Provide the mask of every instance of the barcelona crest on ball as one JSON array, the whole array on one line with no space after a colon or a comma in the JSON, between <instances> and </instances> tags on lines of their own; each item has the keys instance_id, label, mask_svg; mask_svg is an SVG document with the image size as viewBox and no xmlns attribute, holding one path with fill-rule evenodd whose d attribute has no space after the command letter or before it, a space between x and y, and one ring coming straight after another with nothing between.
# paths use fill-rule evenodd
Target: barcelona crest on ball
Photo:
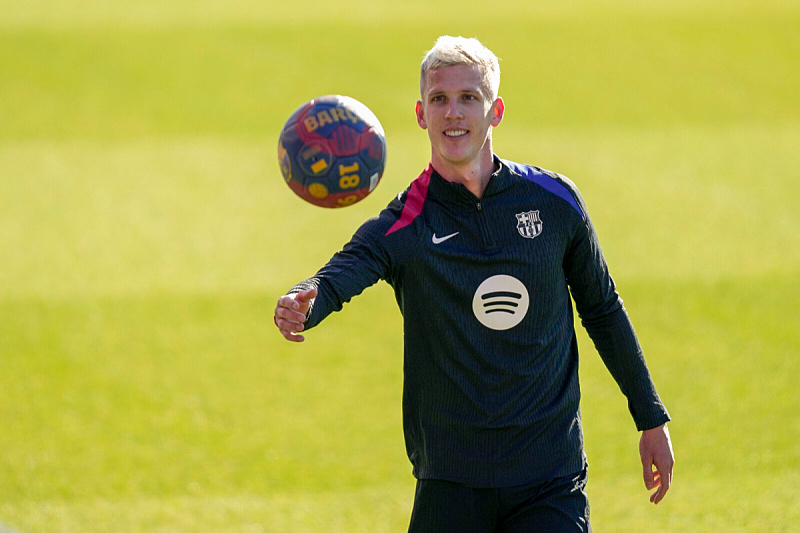
<instances>
[{"instance_id":1,"label":"barcelona crest on ball","mask_svg":"<svg viewBox=\"0 0 800 533\"><path fill-rule=\"evenodd\" d=\"M337 95L327 95L308 101L295 111L288 119L280 135L278 149L279 165L286 183L299 197L317 206L332 208L349 206L363 199L376 188L384 172L386 161L386 143L384 131L379 121L369 108L353 98Z\"/></svg>"}]
</instances>

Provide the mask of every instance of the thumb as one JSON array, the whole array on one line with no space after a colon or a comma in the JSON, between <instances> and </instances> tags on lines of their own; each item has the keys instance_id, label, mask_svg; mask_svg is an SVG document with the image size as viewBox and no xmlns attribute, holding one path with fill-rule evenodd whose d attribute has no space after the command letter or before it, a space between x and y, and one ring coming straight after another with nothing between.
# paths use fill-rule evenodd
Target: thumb
<instances>
[{"instance_id":1,"label":"thumb","mask_svg":"<svg viewBox=\"0 0 800 533\"><path fill-rule=\"evenodd\" d=\"M309 288L301 291L295 294L294 298L296 306L296 310L304 314L307 314L311 305L311 301L316 297L318 293L315 288Z\"/></svg>"},{"instance_id":2,"label":"thumb","mask_svg":"<svg viewBox=\"0 0 800 533\"><path fill-rule=\"evenodd\" d=\"M302 305L307 303L316 297L318 293L316 289L310 288L311 289L306 289L299 292L295 294L295 300Z\"/></svg>"},{"instance_id":3,"label":"thumb","mask_svg":"<svg viewBox=\"0 0 800 533\"><path fill-rule=\"evenodd\" d=\"M643 465L643 477L646 488L649 490L656 486L655 474L652 468L652 464L647 464L646 461Z\"/></svg>"},{"instance_id":4,"label":"thumb","mask_svg":"<svg viewBox=\"0 0 800 533\"><path fill-rule=\"evenodd\" d=\"M653 455L646 442L646 436L643 432L639 445L639 450L641 462L643 469L643 478L645 485L648 490L653 489L657 484L653 467L654 465L654 460Z\"/></svg>"}]
</instances>

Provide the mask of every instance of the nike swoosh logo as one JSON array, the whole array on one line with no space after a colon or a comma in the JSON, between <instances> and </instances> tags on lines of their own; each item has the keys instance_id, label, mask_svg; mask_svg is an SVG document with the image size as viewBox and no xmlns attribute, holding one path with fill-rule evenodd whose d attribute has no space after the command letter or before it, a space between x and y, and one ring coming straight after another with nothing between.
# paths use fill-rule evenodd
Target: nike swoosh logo
<instances>
[{"instance_id":1,"label":"nike swoosh logo","mask_svg":"<svg viewBox=\"0 0 800 533\"><path fill-rule=\"evenodd\" d=\"M459 234L459 232L457 232L441 237L437 237L435 233L433 234L432 239L433 244L439 244Z\"/></svg>"}]
</instances>

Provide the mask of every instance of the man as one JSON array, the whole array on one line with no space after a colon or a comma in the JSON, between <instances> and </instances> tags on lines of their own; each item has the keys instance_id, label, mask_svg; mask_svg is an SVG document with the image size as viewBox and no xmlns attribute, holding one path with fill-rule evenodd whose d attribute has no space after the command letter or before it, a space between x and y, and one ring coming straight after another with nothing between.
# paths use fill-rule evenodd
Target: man
<instances>
[{"instance_id":1,"label":"man","mask_svg":"<svg viewBox=\"0 0 800 533\"><path fill-rule=\"evenodd\" d=\"M502 123L504 103L499 96L499 60L477 40L444 36L424 58L421 70L421 98L416 105L417 124L428 131L431 147L431 165L377 217L366 222L340 252L312 278L300 283L279 299L273 321L289 341L303 341L302 333L381 278L391 283L404 318L404 428L407 451L418 482L409 532L591 531L585 485L587 476L579 409L578 358L570 292L583 324L625 396L638 429L645 484L657 504L669 489L674 461L667 426L668 414L656 392L632 326L610 276L584 203L575 185L561 175L500 159L492 151L492 129Z\"/></svg>"}]
</instances>

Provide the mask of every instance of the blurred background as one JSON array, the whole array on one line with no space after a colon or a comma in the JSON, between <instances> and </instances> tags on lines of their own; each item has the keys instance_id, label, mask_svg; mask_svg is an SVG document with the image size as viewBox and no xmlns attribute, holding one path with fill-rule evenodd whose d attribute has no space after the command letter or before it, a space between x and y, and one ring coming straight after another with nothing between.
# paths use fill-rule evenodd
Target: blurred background
<instances>
[{"instance_id":1,"label":"blurred background","mask_svg":"<svg viewBox=\"0 0 800 533\"><path fill-rule=\"evenodd\" d=\"M477 37L500 57L506 117L493 136L499 156L565 173L581 188L660 393L674 419L670 425L677 461L673 488L658 508L650 505L641 477L635 429L625 401L581 329L581 377L593 523L596 531L793 531L800 518L800 422L796 378L800 365L800 212L797 207L800 134L800 4L789 0L564 1L426 2L196 0L121 2L90 0L0 0L0 527L21 533L53 531L392 532L407 530L414 487L401 429L402 344L400 315L387 284L375 285L296 344L286 343L271 323L276 299L297 281L312 275L351 235L424 169L430 157L427 136L414 121L421 58L440 34ZM356 206L330 211L303 203L284 185L277 162L277 138L284 121L301 103L324 94L348 94L369 106L382 121L388 140L388 168L376 191Z\"/></svg>"}]
</instances>

